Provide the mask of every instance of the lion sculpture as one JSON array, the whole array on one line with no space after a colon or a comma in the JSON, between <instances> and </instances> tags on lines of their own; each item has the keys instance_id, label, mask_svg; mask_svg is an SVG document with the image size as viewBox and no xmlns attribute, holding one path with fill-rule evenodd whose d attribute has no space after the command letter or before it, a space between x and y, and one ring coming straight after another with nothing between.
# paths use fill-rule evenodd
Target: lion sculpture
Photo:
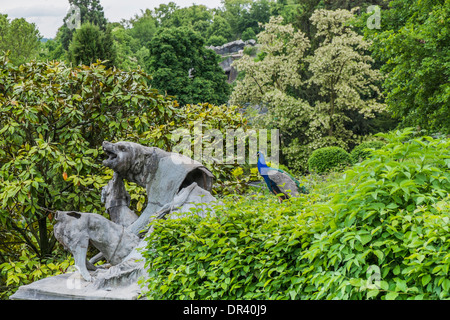
<instances>
[{"instance_id":1,"label":"lion sculpture","mask_svg":"<svg viewBox=\"0 0 450 320\"><path fill-rule=\"evenodd\" d=\"M137 248L145 245L145 239L141 239L143 232L152 232L147 227L152 219L167 217L172 212L177 212L183 214L189 214L189 209L194 206L202 206L206 209L215 199L211 194L213 175L200 163L180 154L168 152L155 147L146 147L136 143L128 142L119 142L115 143L103 142L103 149L108 158L103 161L103 165L114 170L114 177L103 190L102 197L111 219L92 213L68 212L58 212L54 230L55 236L74 256L75 264L85 281L91 281L91 276L87 268L86 262L87 247L89 243L94 245L113 267L129 260L140 258ZM129 195L125 189L122 178L146 188L148 200L148 205L139 217L129 208Z\"/></svg>"}]
</instances>

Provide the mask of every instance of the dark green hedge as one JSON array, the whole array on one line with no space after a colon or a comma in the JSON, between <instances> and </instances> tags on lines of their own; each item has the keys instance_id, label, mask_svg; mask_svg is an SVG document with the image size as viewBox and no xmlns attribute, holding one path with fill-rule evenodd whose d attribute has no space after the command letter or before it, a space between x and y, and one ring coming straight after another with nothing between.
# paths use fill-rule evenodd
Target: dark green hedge
<instances>
[{"instance_id":1,"label":"dark green hedge","mask_svg":"<svg viewBox=\"0 0 450 320\"><path fill-rule=\"evenodd\" d=\"M351 163L351 158L349 153L342 148L338 147L325 147L316 150L312 153L308 161L309 170L313 172L321 173L325 173L337 168L347 165Z\"/></svg>"}]
</instances>

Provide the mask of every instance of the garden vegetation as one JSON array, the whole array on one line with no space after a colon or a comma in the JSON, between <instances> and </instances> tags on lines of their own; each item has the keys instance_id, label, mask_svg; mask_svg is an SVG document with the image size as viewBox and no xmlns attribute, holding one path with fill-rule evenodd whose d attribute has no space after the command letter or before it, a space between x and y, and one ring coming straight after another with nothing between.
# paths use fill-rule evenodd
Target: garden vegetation
<instances>
[{"instance_id":1,"label":"garden vegetation","mask_svg":"<svg viewBox=\"0 0 450 320\"><path fill-rule=\"evenodd\" d=\"M100 199L100 190L112 176L112 171L103 167L101 142L126 140L192 155L193 147L179 150L184 138L174 132L182 127L188 136L201 128L203 148L210 147L213 137L205 136L208 131L225 135L228 130L280 129L280 167L306 185L309 193L280 203L256 181L260 180L255 166L204 162L216 177L213 193L221 202L203 219L193 217L153 221L154 233L147 235L148 245L143 251L149 277L140 281L144 299L449 299L450 144L449 107L449 20L450 0L329 0L223 0L219 8L196 5L182 8L173 2L149 9L119 23L106 20L100 0L68 0L80 8L81 27L76 30L68 28L70 13L66 16L54 39L43 39L36 25L23 19L12 19L0 12L0 299L6 299L22 285L47 277L70 271L74 260L53 237L54 211L69 210L106 214ZM240 39L255 39L257 46L244 48L241 58L232 63L238 72L236 81L230 84L220 64L224 60L209 47ZM131 183L125 185L131 196L130 208L139 214L146 205L145 190ZM383 15L379 26L370 29L367 22L375 13L366 11L369 5L379 5ZM98 253L91 248L88 256Z\"/></svg>"},{"instance_id":2,"label":"garden vegetation","mask_svg":"<svg viewBox=\"0 0 450 320\"><path fill-rule=\"evenodd\" d=\"M312 186L312 193L278 204L275 198L259 192L245 196L231 196L224 199L224 204L215 208L206 219L186 218L179 220L160 220L154 222L155 231L147 237L148 247L143 251L148 269L148 279L142 282L146 297L152 299L376 299L388 300L399 299L444 299L449 297L450 281L447 276L450 266L449 239L450 205L450 140L416 135L410 129L382 135L386 143L385 147L374 151L368 159L346 170L341 177L320 187ZM326 187L331 187L336 191L329 193Z\"/></svg>"}]
</instances>

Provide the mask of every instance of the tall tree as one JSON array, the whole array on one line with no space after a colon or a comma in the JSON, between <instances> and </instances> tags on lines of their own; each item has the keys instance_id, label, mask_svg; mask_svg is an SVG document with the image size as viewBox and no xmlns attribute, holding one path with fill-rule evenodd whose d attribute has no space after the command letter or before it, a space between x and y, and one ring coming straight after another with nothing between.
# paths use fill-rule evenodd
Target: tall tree
<instances>
[{"instance_id":1,"label":"tall tree","mask_svg":"<svg viewBox=\"0 0 450 320\"><path fill-rule=\"evenodd\" d=\"M153 15L157 22L157 27L172 27L171 17L173 16L174 12L180 8L176 3L172 2L167 3L169 4L161 4L153 10Z\"/></svg>"},{"instance_id":2,"label":"tall tree","mask_svg":"<svg viewBox=\"0 0 450 320\"><path fill-rule=\"evenodd\" d=\"M239 39L244 31L249 28L252 28L257 35L261 30L258 23L267 23L269 20L276 6L274 2L266 0L258 0L254 1L250 0L222 0L223 9L220 14L230 23L234 38Z\"/></svg>"},{"instance_id":3,"label":"tall tree","mask_svg":"<svg viewBox=\"0 0 450 320\"><path fill-rule=\"evenodd\" d=\"M146 11L142 11L140 16L136 15L134 18L130 19L131 28L129 30L129 34L134 38L138 40L140 46L148 46L149 43L156 31L156 19L152 15L152 11L148 9L144 10Z\"/></svg>"},{"instance_id":4,"label":"tall tree","mask_svg":"<svg viewBox=\"0 0 450 320\"><path fill-rule=\"evenodd\" d=\"M145 69L146 61L145 61L149 54L149 50L145 47L140 45L140 41L132 36L130 34L131 29L125 29L121 24L116 24L114 28L111 31L117 55L116 64L117 67L123 70L131 70L136 69L139 65Z\"/></svg>"},{"instance_id":5,"label":"tall tree","mask_svg":"<svg viewBox=\"0 0 450 320\"><path fill-rule=\"evenodd\" d=\"M351 109L368 118L375 112L383 109L383 105L378 101L379 93L375 83L380 76L378 71L372 69L370 56L365 55L365 50L370 46L361 36L357 35L347 23L354 15L346 10L329 11L319 10L312 15L312 23L318 29L317 36L321 39L319 46L310 56L306 56L310 46L310 41L303 32L295 30L291 24L284 24L282 17L273 17L258 36L261 52L256 60L246 55L234 63L239 71L244 71L244 78L237 82L232 93L230 102L243 105L247 104L266 107L268 111L266 115L256 117L256 121L266 127L280 128L283 157L293 169L301 171L306 170L306 161L313 150L326 146L340 146L348 149L349 145L355 138L355 133L345 128L351 119L345 114ZM303 99L301 94L310 84L319 87L319 94L309 101ZM305 67L311 75L309 78L303 77Z\"/></svg>"},{"instance_id":6,"label":"tall tree","mask_svg":"<svg viewBox=\"0 0 450 320\"><path fill-rule=\"evenodd\" d=\"M231 41L232 39L232 29L229 22L223 17L220 15L215 15L212 23L209 27L207 31L207 33L208 39L212 37L221 37L225 39L225 41Z\"/></svg>"},{"instance_id":7,"label":"tall tree","mask_svg":"<svg viewBox=\"0 0 450 320\"><path fill-rule=\"evenodd\" d=\"M152 84L155 87L177 97L178 101L182 104L189 104L205 102L216 104L222 104L227 101L230 90L229 86L226 81L227 78L223 70L219 65L219 56L213 51L206 48L204 40L198 33L187 27L178 27L180 28L160 29L153 38L150 44L150 53L151 57L150 66L150 72L153 77Z\"/></svg>"},{"instance_id":8,"label":"tall tree","mask_svg":"<svg viewBox=\"0 0 450 320\"><path fill-rule=\"evenodd\" d=\"M153 16L158 23L158 27L170 28L183 27L188 27L201 34L202 37L207 38L208 36L208 30L213 19L213 10L208 9L206 6L194 4L188 7L181 8L171 1L168 5L162 4L158 7L154 9Z\"/></svg>"},{"instance_id":9,"label":"tall tree","mask_svg":"<svg viewBox=\"0 0 450 320\"><path fill-rule=\"evenodd\" d=\"M177 9L173 14L171 18L173 27L189 26L193 26L201 21L205 21L209 23L213 19L212 14L210 10L206 6L202 5L196 5L194 4L191 6Z\"/></svg>"},{"instance_id":10,"label":"tall tree","mask_svg":"<svg viewBox=\"0 0 450 320\"><path fill-rule=\"evenodd\" d=\"M296 5L290 4L296 13L294 14L290 13L291 20L293 25L304 32L312 41L311 46L311 50L315 50L318 45L314 39L316 30L310 19L315 10L321 9L332 10L342 9L349 10L355 8L359 8L361 12L365 12L366 8L371 5L376 5L380 6L384 9L387 9L388 5L388 0L292 0L291 2Z\"/></svg>"},{"instance_id":11,"label":"tall tree","mask_svg":"<svg viewBox=\"0 0 450 320\"><path fill-rule=\"evenodd\" d=\"M106 31L107 21L104 15L103 7L100 3L100 0L69 0L69 4L73 7L79 8L80 12L80 23L83 24L88 22L99 27L102 31ZM61 41L64 49L68 50L73 35L75 31L74 29L67 27L72 23L68 20L73 17L73 13L68 11L67 15L63 18L64 23L57 32L61 34Z\"/></svg>"},{"instance_id":12,"label":"tall tree","mask_svg":"<svg viewBox=\"0 0 450 320\"><path fill-rule=\"evenodd\" d=\"M0 52L5 51L11 51L10 58L13 63L20 64L27 62L28 60L37 56L40 45L40 34L34 23L28 23L24 18L9 20L7 15L0 14Z\"/></svg>"},{"instance_id":13,"label":"tall tree","mask_svg":"<svg viewBox=\"0 0 450 320\"><path fill-rule=\"evenodd\" d=\"M305 79L301 76L305 54L310 46L309 39L300 31L296 31L291 24L284 24L283 17L278 17L272 17L268 23L264 25L264 30L257 35L260 53L257 59L246 55L234 62L234 66L245 74L243 78L236 81L230 100L230 104L248 105L247 110L254 108L258 109L267 109L267 113L258 115L253 120L255 125L267 128L279 128L281 135L282 156L286 155L298 138L302 144L306 144L314 137L308 138L310 124L314 110L308 102L294 93L303 88ZM298 158L308 157L308 151L296 148ZM289 163L292 169L304 169L306 162L297 166L294 162Z\"/></svg>"},{"instance_id":14,"label":"tall tree","mask_svg":"<svg viewBox=\"0 0 450 320\"><path fill-rule=\"evenodd\" d=\"M339 9L334 11L330 10L316 10L311 18L312 23L317 30L316 36L322 40L312 56L307 58L312 76L308 81L320 87L319 95L323 98L316 103L317 116L322 118L322 126L328 131L326 135L336 141L329 141L333 144L339 144L346 149L352 133L345 129L345 123L352 120L345 116L344 111L349 110L356 110L368 117L373 116L373 112L382 112L386 106L380 102L380 91L374 84L382 78L379 71L372 68L373 59L364 53L370 46L370 42L364 40L363 36L359 35L348 26L348 22L353 19L354 13L347 10Z\"/></svg>"},{"instance_id":15,"label":"tall tree","mask_svg":"<svg viewBox=\"0 0 450 320\"><path fill-rule=\"evenodd\" d=\"M102 32L99 27L90 23L84 23L74 34L73 39L69 47L69 57L72 63L88 65L99 60L107 60L106 65L112 67L116 62L116 50L111 33L110 28L107 28L106 32Z\"/></svg>"}]
</instances>

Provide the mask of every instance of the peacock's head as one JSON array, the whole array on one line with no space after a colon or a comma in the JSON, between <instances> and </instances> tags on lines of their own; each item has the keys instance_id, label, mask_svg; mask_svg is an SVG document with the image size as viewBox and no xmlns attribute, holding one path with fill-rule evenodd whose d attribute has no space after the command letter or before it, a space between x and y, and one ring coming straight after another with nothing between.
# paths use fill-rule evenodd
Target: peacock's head
<instances>
[{"instance_id":1,"label":"peacock's head","mask_svg":"<svg viewBox=\"0 0 450 320\"><path fill-rule=\"evenodd\" d=\"M262 151L258 151L257 154L258 162L262 164L266 164L265 163L264 153Z\"/></svg>"}]
</instances>

